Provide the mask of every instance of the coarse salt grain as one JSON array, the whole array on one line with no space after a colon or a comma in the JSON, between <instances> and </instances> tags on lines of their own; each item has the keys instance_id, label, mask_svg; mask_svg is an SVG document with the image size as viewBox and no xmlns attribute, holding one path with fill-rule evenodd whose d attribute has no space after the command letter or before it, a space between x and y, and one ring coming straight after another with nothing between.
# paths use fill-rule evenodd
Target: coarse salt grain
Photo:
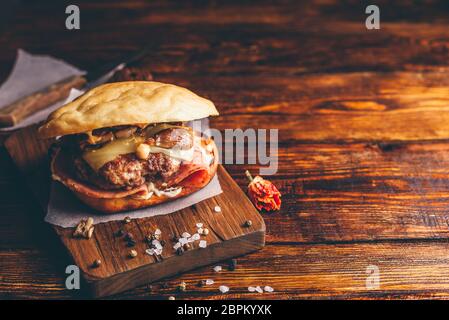
<instances>
[{"instance_id":1,"label":"coarse salt grain","mask_svg":"<svg viewBox=\"0 0 449 320\"><path fill-rule=\"evenodd\" d=\"M264 289L264 291L268 292L272 292L275 290L270 286L265 286Z\"/></svg>"},{"instance_id":2,"label":"coarse salt grain","mask_svg":"<svg viewBox=\"0 0 449 320\"><path fill-rule=\"evenodd\" d=\"M201 240L199 243L199 247L202 248L206 248L207 246L207 242L205 240Z\"/></svg>"},{"instance_id":3,"label":"coarse salt grain","mask_svg":"<svg viewBox=\"0 0 449 320\"><path fill-rule=\"evenodd\" d=\"M156 235L161 235L161 230L160 229L156 229L154 233Z\"/></svg>"},{"instance_id":4,"label":"coarse salt grain","mask_svg":"<svg viewBox=\"0 0 449 320\"><path fill-rule=\"evenodd\" d=\"M210 285L214 284L214 280L210 279L207 279L205 282L206 285Z\"/></svg>"},{"instance_id":5,"label":"coarse salt grain","mask_svg":"<svg viewBox=\"0 0 449 320\"><path fill-rule=\"evenodd\" d=\"M180 244L182 243L178 242L172 247L176 250L179 249L182 245Z\"/></svg>"},{"instance_id":6,"label":"coarse salt grain","mask_svg":"<svg viewBox=\"0 0 449 320\"><path fill-rule=\"evenodd\" d=\"M198 228L202 228L203 227L203 223L197 223L196 226Z\"/></svg>"},{"instance_id":7,"label":"coarse salt grain","mask_svg":"<svg viewBox=\"0 0 449 320\"><path fill-rule=\"evenodd\" d=\"M214 209L215 212L217 213L221 212L221 207L219 206L215 206Z\"/></svg>"},{"instance_id":8,"label":"coarse salt grain","mask_svg":"<svg viewBox=\"0 0 449 320\"><path fill-rule=\"evenodd\" d=\"M255 292L256 291L259 293L263 293L263 291L261 287L260 286L256 286L255 288Z\"/></svg>"},{"instance_id":9,"label":"coarse salt grain","mask_svg":"<svg viewBox=\"0 0 449 320\"><path fill-rule=\"evenodd\" d=\"M227 293L229 291L229 287L223 285L219 287L220 292L225 293Z\"/></svg>"},{"instance_id":10,"label":"coarse salt grain","mask_svg":"<svg viewBox=\"0 0 449 320\"><path fill-rule=\"evenodd\" d=\"M195 233L191 238L192 239L195 241L200 239L200 234L199 233Z\"/></svg>"},{"instance_id":11,"label":"coarse salt grain","mask_svg":"<svg viewBox=\"0 0 449 320\"><path fill-rule=\"evenodd\" d=\"M249 286L248 289L249 292L255 292L256 290L256 288L252 286Z\"/></svg>"},{"instance_id":12,"label":"coarse salt grain","mask_svg":"<svg viewBox=\"0 0 449 320\"><path fill-rule=\"evenodd\" d=\"M157 240L153 240L152 243L152 245L159 249L162 248L162 247L159 241Z\"/></svg>"},{"instance_id":13,"label":"coarse salt grain","mask_svg":"<svg viewBox=\"0 0 449 320\"><path fill-rule=\"evenodd\" d=\"M155 249L154 252L156 255L161 255L162 253L162 249Z\"/></svg>"},{"instance_id":14,"label":"coarse salt grain","mask_svg":"<svg viewBox=\"0 0 449 320\"><path fill-rule=\"evenodd\" d=\"M204 232L203 228L198 228L197 231L197 233L202 234L203 234L203 230Z\"/></svg>"},{"instance_id":15,"label":"coarse salt grain","mask_svg":"<svg viewBox=\"0 0 449 320\"><path fill-rule=\"evenodd\" d=\"M187 238L191 237L190 233L186 232L185 231L182 235L183 238Z\"/></svg>"},{"instance_id":16,"label":"coarse salt grain","mask_svg":"<svg viewBox=\"0 0 449 320\"><path fill-rule=\"evenodd\" d=\"M154 250L152 249L148 249L144 251L149 255L153 255L154 254Z\"/></svg>"},{"instance_id":17,"label":"coarse salt grain","mask_svg":"<svg viewBox=\"0 0 449 320\"><path fill-rule=\"evenodd\" d=\"M179 242L182 246L186 244L187 242L188 244L188 242L187 238L183 238L185 237L181 238L180 237Z\"/></svg>"},{"instance_id":18,"label":"coarse salt grain","mask_svg":"<svg viewBox=\"0 0 449 320\"><path fill-rule=\"evenodd\" d=\"M216 266L212 269L216 272L218 272L222 271L222 267L219 265Z\"/></svg>"}]
</instances>

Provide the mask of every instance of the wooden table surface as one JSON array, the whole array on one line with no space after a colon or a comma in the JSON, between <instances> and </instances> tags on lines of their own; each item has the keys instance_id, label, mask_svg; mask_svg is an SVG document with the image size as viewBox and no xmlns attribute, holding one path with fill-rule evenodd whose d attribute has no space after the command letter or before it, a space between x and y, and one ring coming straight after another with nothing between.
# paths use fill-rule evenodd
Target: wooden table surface
<instances>
[{"instance_id":1,"label":"wooden table surface","mask_svg":"<svg viewBox=\"0 0 449 320\"><path fill-rule=\"evenodd\" d=\"M134 0L130 1L77 1L81 10L81 30L69 31L64 28L65 8L60 1L28 2L17 9L0 36L0 79L7 76L19 46L33 53L52 54L86 70L131 52L148 43L152 49L139 66L153 73L155 80L180 84L213 100L222 114L211 122L215 128L279 128L279 171L270 178L281 190L283 203L281 212L264 215L267 227L266 247L261 251L239 258L237 270L215 273L208 266L155 285L140 287L113 298L166 298L171 295L193 299L252 298L297 299L304 298L449 298L449 69L449 6L447 1L376 1L381 10L381 30L365 29L365 5L357 1L320 0L310 1L243 1L183 2ZM0 298L85 298L84 292L66 291L64 269L70 262L49 225L43 222L43 214L38 208L3 148L0 154ZM244 169L256 172L258 165L225 165L227 170L243 189L246 185ZM232 288L228 294L222 295L214 288L197 288L195 284L206 277ZM367 268L370 264L378 267L380 276L380 288L366 288ZM246 291L249 285L271 285L274 293L256 294ZM179 281L187 281L187 291L182 294L174 293Z\"/></svg>"}]
</instances>

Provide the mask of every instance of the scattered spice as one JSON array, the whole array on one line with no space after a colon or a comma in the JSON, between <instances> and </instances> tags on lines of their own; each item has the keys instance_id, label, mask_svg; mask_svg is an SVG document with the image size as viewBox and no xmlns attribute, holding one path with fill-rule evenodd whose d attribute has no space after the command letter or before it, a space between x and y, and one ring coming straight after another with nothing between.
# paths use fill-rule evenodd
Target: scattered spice
<instances>
[{"instance_id":1,"label":"scattered spice","mask_svg":"<svg viewBox=\"0 0 449 320\"><path fill-rule=\"evenodd\" d=\"M192 243L194 241L200 240L200 234L198 233L194 233L196 234L192 235L191 239Z\"/></svg>"},{"instance_id":2,"label":"scattered spice","mask_svg":"<svg viewBox=\"0 0 449 320\"><path fill-rule=\"evenodd\" d=\"M94 227L92 227L94 226L90 227L87 233L87 239L90 239L92 236L94 231Z\"/></svg>"},{"instance_id":3,"label":"scattered spice","mask_svg":"<svg viewBox=\"0 0 449 320\"><path fill-rule=\"evenodd\" d=\"M187 238L191 237L190 233L186 232L185 231L182 235L182 238Z\"/></svg>"},{"instance_id":4,"label":"scattered spice","mask_svg":"<svg viewBox=\"0 0 449 320\"><path fill-rule=\"evenodd\" d=\"M176 254L180 256L184 253L184 249L181 247L180 247L176 249Z\"/></svg>"},{"instance_id":5,"label":"scattered spice","mask_svg":"<svg viewBox=\"0 0 449 320\"><path fill-rule=\"evenodd\" d=\"M168 300L175 300L175 297L174 296L170 296L169 295Z\"/></svg>"},{"instance_id":6,"label":"scattered spice","mask_svg":"<svg viewBox=\"0 0 449 320\"><path fill-rule=\"evenodd\" d=\"M264 289L264 291L268 292L272 292L275 290L270 286L265 286Z\"/></svg>"},{"instance_id":7,"label":"scattered spice","mask_svg":"<svg viewBox=\"0 0 449 320\"><path fill-rule=\"evenodd\" d=\"M182 281L178 287L178 290L183 292L186 291L186 284L183 280L183 283Z\"/></svg>"},{"instance_id":8,"label":"scattered spice","mask_svg":"<svg viewBox=\"0 0 449 320\"><path fill-rule=\"evenodd\" d=\"M92 266L93 268L97 268L101 265L102 261L100 259L96 259L93 263Z\"/></svg>"},{"instance_id":9,"label":"scattered spice","mask_svg":"<svg viewBox=\"0 0 449 320\"><path fill-rule=\"evenodd\" d=\"M273 292L274 290L273 288L269 286L265 286L263 289L259 286L252 286L248 287L248 289L249 292L254 292L263 293L264 291L267 292Z\"/></svg>"},{"instance_id":10,"label":"scattered spice","mask_svg":"<svg viewBox=\"0 0 449 320\"><path fill-rule=\"evenodd\" d=\"M205 286L214 284L214 280L210 279L207 279L199 281L198 286L202 287Z\"/></svg>"},{"instance_id":11,"label":"scattered spice","mask_svg":"<svg viewBox=\"0 0 449 320\"><path fill-rule=\"evenodd\" d=\"M164 289L168 289L169 287L168 283L167 282L163 282L161 285L161 288Z\"/></svg>"},{"instance_id":12,"label":"scattered spice","mask_svg":"<svg viewBox=\"0 0 449 320\"><path fill-rule=\"evenodd\" d=\"M281 205L281 195L279 191L270 181L266 180L259 176L252 177L248 170L246 170L245 173L248 178L249 182L248 189L248 195L251 200L255 206L259 211L262 210L270 211L279 210Z\"/></svg>"},{"instance_id":13,"label":"scattered spice","mask_svg":"<svg viewBox=\"0 0 449 320\"><path fill-rule=\"evenodd\" d=\"M128 241L135 241L134 237L132 233L129 232L125 234L125 240Z\"/></svg>"},{"instance_id":14,"label":"scattered spice","mask_svg":"<svg viewBox=\"0 0 449 320\"><path fill-rule=\"evenodd\" d=\"M119 229L115 234L116 237L120 237L124 235L124 233L123 229Z\"/></svg>"},{"instance_id":15,"label":"scattered spice","mask_svg":"<svg viewBox=\"0 0 449 320\"><path fill-rule=\"evenodd\" d=\"M135 258L137 255L137 251L135 250L130 250L129 255L130 258Z\"/></svg>"},{"instance_id":16,"label":"scattered spice","mask_svg":"<svg viewBox=\"0 0 449 320\"><path fill-rule=\"evenodd\" d=\"M207 241L203 240L202 239L199 243L199 247L202 248L206 248L207 246Z\"/></svg>"},{"instance_id":17,"label":"scattered spice","mask_svg":"<svg viewBox=\"0 0 449 320\"><path fill-rule=\"evenodd\" d=\"M255 291L259 293L263 293L263 291L261 287L260 286L256 286L255 289Z\"/></svg>"},{"instance_id":18,"label":"scattered spice","mask_svg":"<svg viewBox=\"0 0 449 320\"><path fill-rule=\"evenodd\" d=\"M231 259L229 262L229 268L227 268L231 271L234 271L236 268L237 264L237 260L235 259Z\"/></svg>"},{"instance_id":19,"label":"scattered spice","mask_svg":"<svg viewBox=\"0 0 449 320\"><path fill-rule=\"evenodd\" d=\"M128 242L127 240L127 246L130 247L134 247L136 244L137 243L133 240L129 240Z\"/></svg>"},{"instance_id":20,"label":"scattered spice","mask_svg":"<svg viewBox=\"0 0 449 320\"><path fill-rule=\"evenodd\" d=\"M94 221L92 217L90 217L86 219L83 219L79 222L74 231L73 236L78 238L82 237L88 239L92 237L94 229L93 223Z\"/></svg>"},{"instance_id":21,"label":"scattered spice","mask_svg":"<svg viewBox=\"0 0 449 320\"><path fill-rule=\"evenodd\" d=\"M245 227L249 227L252 226L252 221L250 220L246 220L248 221L245 221L244 225Z\"/></svg>"},{"instance_id":22,"label":"scattered spice","mask_svg":"<svg viewBox=\"0 0 449 320\"><path fill-rule=\"evenodd\" d=\"M219 291L222 293L227 293L229 291L229 287L222 285L219 287Z\"/></svg>"}]
</instances>

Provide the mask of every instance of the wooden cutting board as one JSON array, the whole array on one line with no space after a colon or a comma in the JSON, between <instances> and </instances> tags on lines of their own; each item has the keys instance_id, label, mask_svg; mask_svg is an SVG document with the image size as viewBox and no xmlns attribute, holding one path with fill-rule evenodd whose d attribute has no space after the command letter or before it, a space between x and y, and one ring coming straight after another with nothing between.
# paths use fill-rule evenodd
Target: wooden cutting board
<instances>
[{"instance_id":1,"label":"wooden cutting board","mask_svg":"<svg viewBox=\"0 0 449 320\"><path fill-rule=\"evenodd\" d=\"M220 164L217 171L223 193L193 206L170 214L134 220L126 224L122 220L95 225L95 233L91 239L72 238L73 228L54 227L54 229L83 275L84 282L95 297L107 296L189 270L248 253L263 248L265 241L265 225L263 219L246 196ZM42 208L46 209L48 201L50 183L48 165L47 150L52 141L48 140L38 140L36 136L36 126L30 126L13 133L4 143L12 159L28 182ZM183 232L195 233L199 221L211 232L201 238L207 241L207 248L199 248L197 241L181 255L177 255L173 247L173 236L179 237ZM148 246L144 240L146 236L158 228L162 231L161 239L166 242L161 259L144 253ZM117 237L116 232L121 228L126 232L131 232L137 242L135 247L130 248L122 237ZM91 265L97 259L101 259L102 263L100 267L95 268ZM129 258L130 249L136 250L138 254L135 258ZM221 213L214 212L215 206L221 206ZM249 219L253 224L249 227L244 225Z\"/></svg>"}]
</instances>

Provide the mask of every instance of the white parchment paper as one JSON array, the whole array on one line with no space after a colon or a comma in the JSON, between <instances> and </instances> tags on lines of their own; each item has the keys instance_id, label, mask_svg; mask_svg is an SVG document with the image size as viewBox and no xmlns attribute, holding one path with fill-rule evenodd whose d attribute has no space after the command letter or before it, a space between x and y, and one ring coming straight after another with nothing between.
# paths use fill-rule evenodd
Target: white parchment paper
<instances>
[{"instance_id":1,"label":"white parchment paper","mask_svg":"<svg viewBox=\"0 0 449 320\"><path fill-rule=\"evenodd\" d=\"M185 208L204 200L220 194L222 190L216 175L206 187L186 197L169 202L163 203L153 207L113 214L102 214L94 211L82 203L66 188L57 182L53 182L50 197L47 214L44 221L63 227L72 227L77 225L81 219L89 217L94 217L94 224L117 220L122 220L128 216L132 219L150 217L160 215L168 214Z\"/></svg>"},{"instance_id":2,"label":"white parchment paper","mask_svg":"<svg viewBox=\"0 0 449 320\"><path fill-rule=\"evenodd\" d=\"M49 85L72 76L80 75L84 75L85 72L61 60L45 55L33 55L19 48L17 53L17 57L13 68L9 76L6 80L0 87L0 109L12 103L25 96L45 88ZM14 126L0 128L3 131L17 129L46 119L49 113L56 109L65 103L63 99L62 101L48 107L32 115L24 120L20 123Z\"/></svg>"}]
</instances>

